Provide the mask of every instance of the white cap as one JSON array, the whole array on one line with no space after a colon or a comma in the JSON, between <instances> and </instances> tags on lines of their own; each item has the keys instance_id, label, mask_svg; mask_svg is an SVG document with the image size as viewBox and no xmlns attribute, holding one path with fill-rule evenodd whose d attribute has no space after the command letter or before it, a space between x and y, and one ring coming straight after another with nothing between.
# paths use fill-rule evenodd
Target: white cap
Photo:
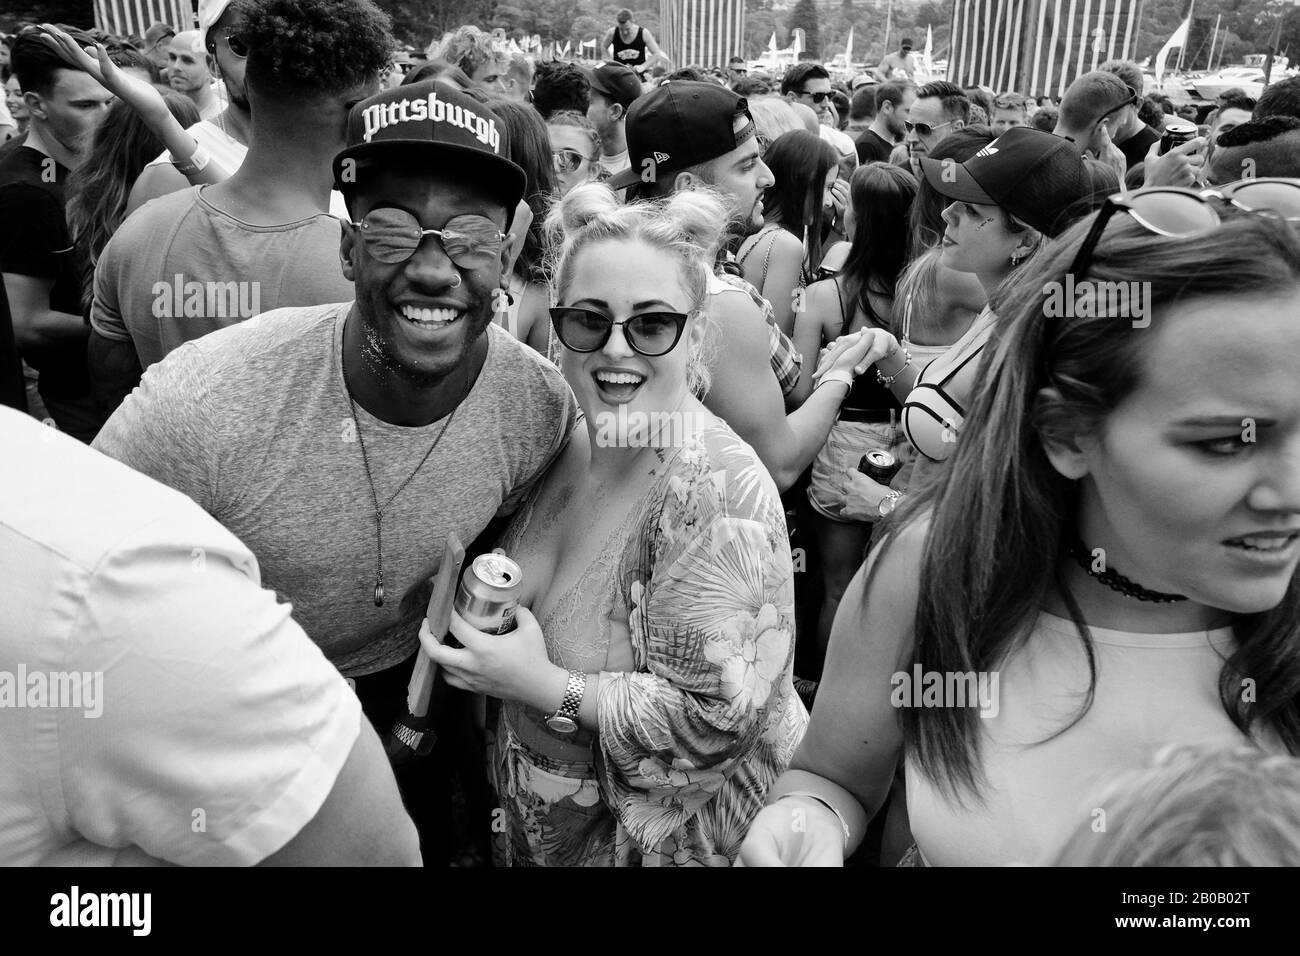
<instances>
[{"instance_id":1,"label":"white cap","mask_svg":"<svg viewBox=\"0 0 1300 956\"><path fill-rule=\"evenodd\" d=\"M198 26L201 44L206 48L207 42L207 32L211 27L223 14L234 0L199 0L198 11Z\"/></svg>"}]
</instances>

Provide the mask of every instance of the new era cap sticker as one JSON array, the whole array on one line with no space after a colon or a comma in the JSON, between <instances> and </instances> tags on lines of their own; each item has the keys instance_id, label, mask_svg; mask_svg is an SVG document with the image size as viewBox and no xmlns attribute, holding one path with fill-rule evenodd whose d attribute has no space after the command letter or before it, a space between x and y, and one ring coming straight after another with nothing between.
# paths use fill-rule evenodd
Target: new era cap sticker
<instances>
[{"instance_id":1,"label":"new era cap sticker","mask_svg":"<svg viewBox=\"0 0 1300 956\"><path fill-rule=\"evenodd\" d=\"M654 160L659 163L665 162L670 158L670 154L657 151L653 153Z\"/></svg>"},{"instance_id":2,"label":"new era cap sticker","mask_svg":"<svg viewBox=\"0 0 1300 956\"><path fill-rule=\"evenodd\" d=\"M370 143L375 134L384 129L404 123L418 123L429 122L451 126L464 130L499 154L500 136L495 120L484 117L465 107L440 100L436 91L431 91L426 98L399 100L367 106L363 111L364 141Z\"/></svg>"}]
</instances>

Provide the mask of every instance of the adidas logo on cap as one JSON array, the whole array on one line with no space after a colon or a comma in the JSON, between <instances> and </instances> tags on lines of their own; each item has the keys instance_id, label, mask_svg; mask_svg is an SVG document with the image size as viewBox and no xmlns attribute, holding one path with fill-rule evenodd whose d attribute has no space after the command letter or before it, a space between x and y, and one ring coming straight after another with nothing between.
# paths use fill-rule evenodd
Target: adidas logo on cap
<instances>
[{"instance_id":1,"label":"adidas logo on cap","mask_svg":"<svg viewBox=\"0 0 1300 956\"><path fill-rule=\"evenodd\" d=\"M976 157L987 157L996 154L998 151L997 147L993 144L989 144L977 152Z\"/></svg>"}]
</instances>

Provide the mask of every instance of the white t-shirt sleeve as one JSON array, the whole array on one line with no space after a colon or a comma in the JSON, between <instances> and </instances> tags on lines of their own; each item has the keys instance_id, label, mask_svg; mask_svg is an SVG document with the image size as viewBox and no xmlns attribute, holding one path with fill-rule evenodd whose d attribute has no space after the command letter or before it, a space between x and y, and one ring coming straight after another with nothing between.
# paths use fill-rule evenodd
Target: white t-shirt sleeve
<instances>
[{"instance_id":1,"label":"white t-shirt sleeve","mask_svg":"<svg viewBox=\"0 0 1300 956\"><path fill-rule=\"evenodd\" d=\"M102 676L102 690L91 709L50 711L59 722L56 779L43 781L42 790L61 801L68 823L87 840L108 847L137 846L155 858L183 865L249 865L277 852L317 814L357 740L362 717L359 700L271 592L261 589L253 555L235 538L201 513L179 520L173 510L157 522L130 534L107 554L92 574L79 617L68 621L67 670Z\"/></svg>"}]
</instances>

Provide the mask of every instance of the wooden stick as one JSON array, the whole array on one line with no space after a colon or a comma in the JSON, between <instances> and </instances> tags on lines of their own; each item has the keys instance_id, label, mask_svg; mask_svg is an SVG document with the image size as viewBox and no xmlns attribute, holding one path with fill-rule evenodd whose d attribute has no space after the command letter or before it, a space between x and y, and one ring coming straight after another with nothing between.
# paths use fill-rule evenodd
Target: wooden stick
<instances>
[{"instance_id":1,"label":"wooden stick","mask_svg":"<svg viewBox=\"0 0 1300 956\"><path fill-rule=\"evenodd\" d=\"M431 634L442 644L448 631L455 593L465 555L465 549L454 532L449 532L441 563L435 577L432 591L426 611L426 617ZM437 671L437 664L421 648L408 687L408 711L412 716L423 717L427 715L430 697Z\"/></svg>"}]
</instances>

